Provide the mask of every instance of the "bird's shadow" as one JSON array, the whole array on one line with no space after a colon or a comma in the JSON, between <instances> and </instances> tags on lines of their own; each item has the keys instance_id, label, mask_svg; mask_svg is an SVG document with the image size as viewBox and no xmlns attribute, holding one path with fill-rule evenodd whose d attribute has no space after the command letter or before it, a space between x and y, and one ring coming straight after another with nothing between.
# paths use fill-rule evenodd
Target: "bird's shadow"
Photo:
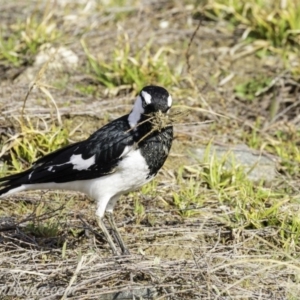
<instances>
[{"instance_id":1,"label":"bird's shadow","mask_svg":"<svg viewBox=\"0 0 300 300\"><path fill-rule=\"evenodd\" d=\"M50 213L46 216L44 215L39 217L32 215L18 222L14 217L4 217L0 218L0 246L4 252L14 248L23 249L32 249L41 251L52 250L62 250L65 244L67 243L69 249L75 249L80 245L88 246L95 245L95 241L98 247L102 248L106 243L104 236L100 233L93 229L91 225L80 216L78 216L79 222L82 224L71 226L67 223L63 223L59 222L59 218L55 214L59 209ZM56 222L52 220L58 220Z\"/></svg>"}]
</instances>

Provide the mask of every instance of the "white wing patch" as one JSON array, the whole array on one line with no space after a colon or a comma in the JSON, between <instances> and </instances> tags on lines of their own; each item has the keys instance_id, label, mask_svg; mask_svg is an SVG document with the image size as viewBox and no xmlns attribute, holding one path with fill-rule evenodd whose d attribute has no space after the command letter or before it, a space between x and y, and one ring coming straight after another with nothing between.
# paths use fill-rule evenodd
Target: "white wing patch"
<instances>
[{"instance_id":1,"label":"white wing patch","mask_svg":"<svg viewBox=\"0 0 300 300\"><path fill-rule=\"evenodd\" d=\"M142 91L141 93L147 105L151 104L151 98L152 98L150 94L145 91Z\"/></svg>"},{"instance_id":2,"label":"white wing patch","mask_svg":"<svg viewBox=\"0 0 300 300\"><path fill-rule=\"evenodd\" d=\"M87 159L83 159L81 154L76 154L78 155L73 154L70 159L70 163L74 164L73 165L73 169L80 170L85 170L87 169L94 164L95 164L95 155Z\"/></svg>"}]
</instances>

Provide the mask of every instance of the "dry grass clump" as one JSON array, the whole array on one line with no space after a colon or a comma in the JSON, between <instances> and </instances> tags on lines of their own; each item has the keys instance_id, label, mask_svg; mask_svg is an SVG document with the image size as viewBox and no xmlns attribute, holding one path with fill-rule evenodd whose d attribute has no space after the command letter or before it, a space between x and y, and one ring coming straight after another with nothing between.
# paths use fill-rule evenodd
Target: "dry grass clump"
<instances>
[{"instance_id":1,"label":"dry grass clump","mask_svg":"<svg viewBox=\"0 0 300 300\"><path fill-rule=\"evenodd\" d=\"M277 257L273 257L272 253L266 254L254 243L265 243L263 238L255 233L234 232L227 245L222 245L222 239L230 236L229 232L209 229L207 225L201 224L203 232L199 234L194 226L181 237L181 247L177 246L179 239L175 236L176 244L167 238L158 242L161 230L153 228L150 232L155 236L153 246L164 247L169 253L169 258L147 255L134 255L116 258L103 258L101 252L95 248L91 251L87 249L92 245L82 245L72 249L66 249L62 260L60 249L30 249L21 251L14 249L18 244L18 236L9 234L4 235L7 246L7 250L10 254L5 260L1 254L1 277L5 279L6 284L1 286L2 294L7 295L10 287L12 293L18 287L21 298L39 293L43 299L97 299L130 299L134 297L145 299L194 299L198 298L211 299L222 299L226 297L244 299L250 298L255 299L293 299L297 294L297 276L300 270L299 263L293 259L289 263L282 260L289 258L278 249ZM176 257L170 258L173 252L177 257L180 252L175 248L188 249L189 255L182 259ZM201 241L201 246L197 240L197 236Z\"/></svg>"}]
</instances>

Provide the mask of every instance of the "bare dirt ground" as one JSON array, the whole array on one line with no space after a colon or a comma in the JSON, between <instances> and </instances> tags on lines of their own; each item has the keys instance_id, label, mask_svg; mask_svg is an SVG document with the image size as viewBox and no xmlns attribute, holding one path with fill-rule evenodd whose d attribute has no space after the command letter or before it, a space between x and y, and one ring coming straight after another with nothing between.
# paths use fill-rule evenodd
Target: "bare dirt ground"
<instances>
[{"instance_id":1,"label":"bare dirt ground","mask_svg":"<svg viewBox=\"0 0 300 300\"><path fill-rule=\"evenodd\" d=\"M194 8L179 1L150 1L132 2L119 7L101 5L95 1L48 1L1 1L0 21L8 29L1 34L9 35L11 24L21 23L34 14L41 16L48 10L62 36L41 48L64 47L73 53L76 63L60 61L61 65L49 65L40 80L47 84L58 109L57 113L50 99L38 88L32 90L27 100L25 111L27 118L44 120L49 125L53 119L60 120L72 134L68 141L81 140L109 121L130 111L136 91L126 88L110 93L87 71L87 59L81 40L85 41L92 55L110 59L113 51L122 47L124 40L130 43L132 52L140 50L151 41L153 55L163 47L168 50L168 62L179 74L178 83L168 87L176 105L194 108L180 123L175 125L176 137L169 159L155 181L140 191L122 197L115 210L116 221L132 255L124 257L112 257L108 244L98 230L95 218L95 203L83 195L71 192L41 191L14 195L0 201L0 226L11 229L0 232L0 299L299 299L300 283L299 245L287 251L277 242L279 229L275 225L258 228L241 226L231 227L224 221L235 210L219 202L217 194L205 185L200 185L195 192L203 197L202 205L195 207L189 217L183 214L174 203L173 193L182 189L182 183L178 179L180 167L189 163L188 149L205 145L212 141L219 145L248 143L243 134L253 128L258 116L261 123L265 125L263 137L269 138L269 133L290 126L299 126L299 103L276 119L270 119L270 107L274 97L287 100L278 103L278 111L284 111L298 95L299 83L295 83L279 58L275 55L261 60L246 47L236 47L240 30L230 31L223 22L203 21L192 42L191 38L199 22L192 17ZM19 66L0 62L0 127L2 138L16 134L19 129L18 122L29 85L43 66L36 63L37 54L27 58L26 54ZM238 99L233 91L236 84L258 76L277 78L279 83L263 93L259 102L245 102ZM292 190L297 184L298 177L282 177L283 173L271 183L277 186L288 180ZM84 86L93 86L93 93L87 93ZM188 186L189 173L183 176ZM53 229L54 235L49 237L49 228ZM200 112L198 108L207 109L208 113ZM36 224L34 228L29 229L28 224ZM187 60L186 53L190 42L190 47ZM206 120L212 123L198 124ZM140 212L137 204L144 208ZM296 214L299 208L294 206Z\"/></svg>"}]
</instances>

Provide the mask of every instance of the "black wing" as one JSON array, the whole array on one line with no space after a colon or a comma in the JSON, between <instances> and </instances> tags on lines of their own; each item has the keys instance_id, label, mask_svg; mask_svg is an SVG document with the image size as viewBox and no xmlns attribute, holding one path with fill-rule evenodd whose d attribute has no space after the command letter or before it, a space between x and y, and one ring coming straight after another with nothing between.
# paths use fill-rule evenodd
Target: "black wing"
<instances>
[{"instance_id":1,"label":"black wing","mask_svg":"<svg viewBox=\"0 0 300 300\"><path fill-rule=\"evenodd\" d=\"M35 162L31 169L24 172L6 177L0 179L0 181L5 181L1 186L14 186L22 184L28 184L52 182L60 183L78 180L83 180L97 178L113 172L121 159L126 146L134 144L132 136L128 130L130 129L127 120L127 115L108 124L100 129L90 136L87 140L70 145L55 151L41 158ZM75 158L79 159L79 165L76 165L76 160ZM86 160L87 164L80 164Z\"/></svg>"}]
</instances>

